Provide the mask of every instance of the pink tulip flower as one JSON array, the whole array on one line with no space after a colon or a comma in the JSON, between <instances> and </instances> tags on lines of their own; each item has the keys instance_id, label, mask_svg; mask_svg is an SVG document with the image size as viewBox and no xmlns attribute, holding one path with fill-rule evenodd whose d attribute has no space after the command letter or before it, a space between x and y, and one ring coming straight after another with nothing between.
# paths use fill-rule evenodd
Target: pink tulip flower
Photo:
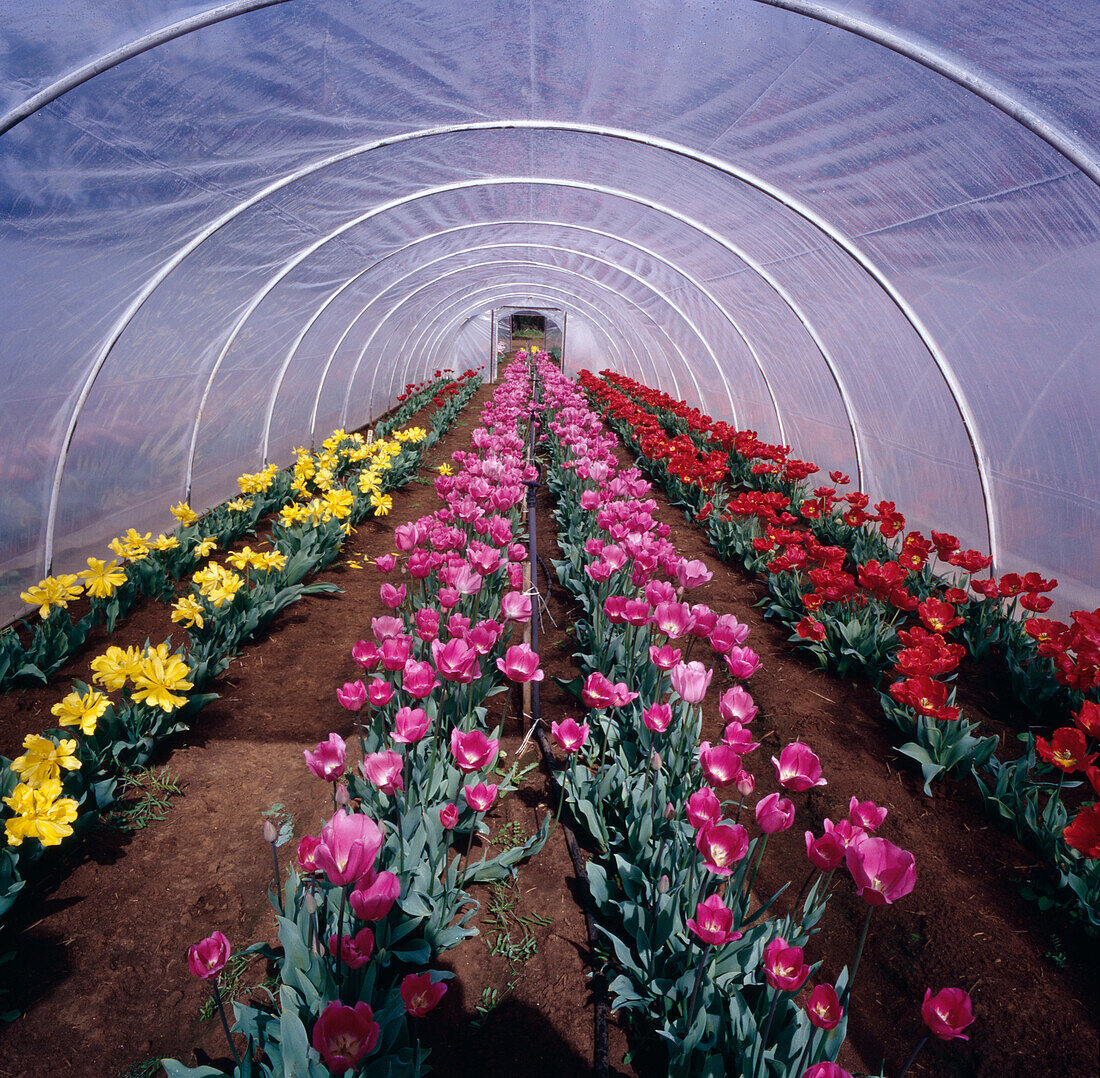
<instances>
[{"instance_id":1,"label":"pink tulip flower","mask_svg":"<svg viewBox=\"0 0 1100 1078\"><path fill-rule=\"evenodd\" d=\"M390 638L402 635L406 632L406 627L402 618L389 616L373 617L371 622L372 632L379 644Z\"/></svg>"},{"instance_id":2,"label":"pink tulip flower","mask_svg":"<svg viewBox=\"0 0 1100 1078\"><path fill-rule=\"evenodd\" d=\"M891 904L911 892L916 882L915 858L912 853L903 850L883 838L869 837L848 847L845 854L846 865L856 885L859 896L871 906Z\"/></svg>"},{"instance_id":3,"label":"pink tulip flower","mask_svg":"<svg viewBox=\"0 0 1100 1078\"><path fill-rule=\"evenodd\" d=\"M611 699L610 706L614 708L622 707L638 698L639 693L630 691L625 682L620 682L611 685Z\"/></svg>"},{"instance_id":4,"label":"pink tulip flower","mask_svg":"<svg viewBox=\"0 0 1100 1078\"><path fill-rule=\"evenodd\" d=\"M191 974L201 979L214 978L223 969L231 954L231 947L226 935L216 930L212 935L189 947L188 952L188 963Z\"/></svg>"},{"instance_id":5,"label":"pink tulip flower","mask_svg":"<svg viewBox=\"0 0 1100 1078\"><path fill-rule=\"evenodd\" d=\"M348 897L348 901L357 918L363 921L379 921L386 916L401 893L401 884L398 876L391 872L384 871L379 873L372 873L360 879Z\"/></svg>"},{"instance_id":6,"label":"pink tulip flower","mask_svg":"<svg viewBox=\"0 0 1100 1078\"><path fill-rule=\"evenodd\" d=\"M497 756L499 745L498 739L489 739L480 729L463 733L456 728L452 730L450 744L452 755L458 768L463 772L468 774L491 765Z\"/></svg>"},{"instance_id":7,"label":"pink tulip flower","mask_svg":"<svg viewBox=\"0 0 1100 1078\"><path fill-rule=\"evenodd\" d=\"M333 732L326 741L317 744L313 752L306 750L302 753L309 769L316 776L326 781L335 782L344 774L346 758L346 743L339 735Z\"/></svg>"},{"instance_id":8,"label":"pink tulip flower","mask_svg":"<svg viewBox=\"0 0 1100 1078\"><path fill-rule=\"evenodd\" d=\"M516 591L523 586L523 573L522 566L517 563L508 564L507 573L509 587Z\"/></svg>"},{"instance_id":9,"label":"pink tulip flower","mask_svg":"<svg viewBox=\"0 0 1100 1078\"><path fill-rule=\"evenodd\" d=\"M453 638L444 644L437 640L432 643L431 648L433 661L440 675L446 680L458 683L470 683L480 675L479 657L477 651L462 640Z\"/></svg>"},{"instance_id":10,"label":"pink tulip flower","mask_svg":"<svg viewBox=\"0 0 1100 1078\"><path fill-rule=\"evenodd\" d=\"M486 655L493 649L503 633L503 626L494 619L486 619L471 627L464 636L465 641L477 651L480 656Z\"/></svg>"},{"instance_id":11,"label":"pink tulip flower","mask_svg":"<svg viewBox=\"0 0 1100 1078\"><path fill-rule=\"evenodd\" d=\"M701 560L686 561L681 559L675 567L675 575L680 586L686 589L692 589L708 582L712 579L713 574Z\"/></svg>"},{"instance_id":12,"label":"pink tulip flower","mask_svg":"<svg viewBox=\"0 0 1100 1078\"><path fill-rule=\"evenodd\" d=\"M302 836L297 846L295 858L295 866L301 874L309 874L321 871L314 860L314 854L321 841L317 836Z\"/></svg>"},{"instance_id":13,"label":"pink tulip flower","mask_svg":"<svg viewBox=\"0 0 1100 1078\"><path fill-rule=\"evenodd\" d=\"M409 659L404 666L402 677L402 688L405 693L416 699L423 699L430 695L441 683L435 676L435 670L430 663Z\"/></svg>"},{"instance_id":14,"label":"pink tulip flower","mask_svg":"<svg viewBox=\"0 0 1100 1078\"><path fill-rule=\"evenodd\" d=\"M721 695L719 702L719 714L723 721L727 723L735 721L745 724L750 723L756 715L758 710L751 697L741 686L734 686Z\"/></svg>"},{"instance_id":15,"label":"pink tulip flower","mask_svg":"<svg viewBox=\"0 0 1100 1078\"><path fill-rule=\"evenodd\" d=\"M755 817L762 832L766 834L777 833L788 829L793 823L795 812L794 805L789 800L781 798L778 793L772 793L761 799L755 807Z\"/></svg>"},{"instance_id":16,"label":"pink tulip flower","mask_svg":"<svg viewBox=\"0 0 1100 1078\"><path fill-rule=\"evenodd\" d=\"M382 662L385 669L392 672L401 669L410 656L412 647L412 638L404 635L389 638L384 641L379 649Z\"/></svg>"},{"instance_id":17,"label":"pink tulip flower","mask_svg":"<svg viewBox=\"0 0 1100 1078\"><path fill-rule=\"evenodd\" d=\"M827 831L819 838L815 839L811 831L805 831L805 839L807 855L812 864L821 871L831 871L839 866L845 860L845 848L838 836L831 832Z\"/></svg>"},{"instance_id":18,"label":"pink tulip flower","mask_svg":"<svg viewBox=\"0 0 1100 1078\"><path fill-rule=\"evenodd\" d=\"M320 1054L330 1073L342 1075L350 1068L354 1068L377 1046L381 1031L369 1004L360 1001L353 1007L345 1005L338 1001L333 1001L327 1005L314 1025L311 1041L312 1047Z\"/></svg>"},{"instance_id":19,"label":"pink tulip flower","mask_svg":"<svg viewBox=\"0 0 1100 1078\"><path fill-rule=\"evenodd\" d=\"M572 717L568 717L561 723L556 722L551 723L552 736L564 753L571 755L579 750L588 740L590 729L588 723L578 725Z\"/></svg>"},{"instance_id":20,"label":"pink tulip flower","mask_svg":"<svg viewBox=\"0 0 1100 1078\"><path fill-rule=\"evenodd\" d=\"M840 820L835 824L828 818L824 818L823 823L825 831L834 835L840 842L845 851L851 846L857 844L867 837L867 833L861 828L853 824L848 819Z\"/></svg>"},{"instance_id":21,"label":"pink tulip flower","mask_svg":"<svg viewBox=\"0 0 1100 1078\"><path fill-rule=\"evenodd\" d=\"M388 582L381 585L380 592L380 597L382 602L387 608L396 610L401 607L405 601L407 593L405 585L394 586Z\"/></svg>"},{"instance_id":22,"label":"pink tulip flower","mask_svg":"<svg viewBox=\"0 0 1100 1078\"><path fill-rule=\"evenodd\" d=\"M726 614L718 617L715 626L710 632L708 638L712 648L718 653L725 654L733 647L743 645L750 633L749 626L741 622L732 614Z\"/></svg>"},{"instance_id":23,"label":"pink tulip flower","mask_svg":"<svg viewBox=\"0 0 1100 1078\"><path fill-rule=\"evenodd\" d=\"M383 841L382 833L376 822L367 815L360 813L350 814L341 809L337 811L323 827L320 841L313 854L315 863L333 885L340 886L357 881L372 868Z\"/></svg>"},{"instance_id":24,"label":"pink tulip flower","mask_svg":"<svg viewBox=\"0 0 1100 1078\"><path fill-rule=\"evenodd\" d=\"M662 602L655 608L652 623L657 630L671 639L676 639L688 632L694 623L688 604L673 602Z\"/></svg>"},{"instance_id":25,"label":"pink tulip flower","mask_svg":"<svg viewBox=\"0 0 1100 1078\"><path fill-rule=\"evenodd\" d=\"M734 867L746 854L748 846L747 830L742 825L723 823L707 823L696 832L695 844L703 859L704 867L713 874L722 877L731 876Z\"/></svg>"},{"instance_id":26,"label":"pink tulip flower","mask_svg":"<svg viewBox=\"0 0 1100 1078\"><path fill-rule=\"evenodd\" d=\"M543 680L545 674L539 667L539 656L527 644L511 645L507 650L504 657L496 660L497 668L510 680L517 683L524 683Z\"/></svg>"},{"instance_id":27,"label":"pink tulip flower","mask_svg":"<svg viewBox=\"0 0 1100 1078\"><path fill-rule=\"evenodd\" d=\"M691 826L697 831L707 824L717 822L721 817L721 804L711 788L707 786L694 792L687 800L686 813Z\"/></svg>"},{"instance_id":28,"label":"pink tulip flower","mask_svg":"<svg viewBox=\"0 0 1100 1078\"><path fill-rule=\"evenodd\" d=\"M930 988L926 990L921 1010L923 1019L930 1032L939 1039L945 1040L958 1039L969 1040L969 1036L961 1031L974 1022L971 999L965 990L957 988L945 988L933 995Z\"/></svg>"},{"instance_id":29,"label":"pink tulip flower","mask_svg":"<svg viewBox=\"0 0 1100 1078\"><path fill-rule=\"evenodd\" d=\"M816 1027L827 1031L836 1028L845 1010L840 1004L838 996L834 986L830 984L822 984L814 987L805 1003L806 1011L811 1023Z\"/></svg>"},{"instance_id":30,"label":"pink tulip flower","mask_svg":"<svg viewBox=\"0 0 1100 1078\"><path fill-rule=\"evenodd\" d=\"M755 789L755 778L753 775L742 768L739 772L735 780L734 785L742 797L746 797L753 793Z\"/></svg>"},{"instance_id":31,"label":"pink tulip flower","mask_svg":"<svg viewBox=\"0 0 1100 1078\"><path fill-rule=\"evenodd\" d=\"M395 554L387 554L375 558L374 565L377 570L385 574L392 572L396 565L397 560Z\"/></svg>"},{"instance_id":32,"label":"pink tulip flower","mask_svg":"<svg viewBox=\"0 0 1100 1078\"><path fill-rule=\"evenodd\" d=\"M458 810L456 805L452 803L448 803L440 808L439 813L440 824L447 830L452 830L457 826L458 820Z\"/></svg>"},{"instance_id":33,"label":"pink tulip flower","mask_svg":"<svg viewBox=\"0 0 1100 1078\"><path fill-rule=\"evenodd\" d=\"M403 706L396 712L392 737L395 742L407 744L417 743L425 736L429 727L429 722L425 709Z\"/></svg>"},{"instance_id":34,"label":"pink tulip flower","mask_svg":"<svg viewBox=\"0 0 1100 1078\"><path fill-rule=\"evenodd\" d=\"M451 587L441 587L437 593L437 601L440 607L444 610L449 610L458 605L462 597L460 593L455 589Z\"/></svg>"},{"instance_id":35,"label":"pink tulip flower","mask_svg":"<svg viewBox=\"0 0 1100 1078\"><path fill-rule=\"evenodd\" d=\"M368 670L377 665L381 656L377 645L373 642L359 640L352 648L352 658L363 670Z\"/></svg>"},{"instance_id":36,"label":"pink tulip flower","mask_svg":"<svg viewBox=\"0 0 1100 1078\"><path fill-rule=\"evenodd\" d=\"M423 641L429 644L439 636L440 615L439 610L424 607L417 610L414 616L418 637Z\"/></svg>"},{"instance_id":37,"label":"pink tulip flower","mask_svg":"<svg viewBox=\"0 0 1100 1078\"><path fill-rule=\"evenodd\" d=\"M368 754L361 763L360 767L364 777L383 793L390 795L404 789L403 770L404 759L400 754L392 750L384 750Z\"/></svg>"},{"instance_id":38,"label":"pink tulip flower","mask_svg":"<svg viewBox=\"0 0 1100 1078\"><path fill-rule=\"evenodd\" d=\"M695 918L688 918L686 922L689 929L703 942L715 946L721 946L742 937L742 933L733 930L734 913L725 905L719 894L715 894L697 905Z\"/></svg>"},{"instance_id":39,"label":"pink tulip flower","mask_svg":"<svg viewBox=\"0 0 1100 1078\"><path fill-rule=\"evenodd\" d=\"M491 808L497 798L498 785L479 782L474 785L468 785L463 788L463 795L469 807L475 812L484 812Z\"/></svg>"},{"instance_id":40,"label":"pink tulip flower","mask_svg":"<svg viewBox=\"0 0 1100 1078\"><path fill-rule=\"evenodd\" d=\"M372 706L377 708L385 706L392 699L393 687L389 682L380 678L376 678L371 681L367 687L367 696Z\"/></svg>"},{"instance_id":41,"label":"pink tulip flower","mask_svg":"<svg viewBox=\"0 0 1100 1078\"><path fill-rule=\"evenodd\" d=\"M462 596L471 596L477 594L481 589L484 582L481 576L467 565L463 565L455 576L452 587Z\"/></svg>"},{"instance_id":42,"label":"pink tulip flower","mask_svg":"<svg viewBox=\"0 0 1100 1078\"><path fill-rule=\"evenodd\" d=\"M610 707L613 696L613 687L609 680L600 671L594 671L586 677L582 690L582 698L585 704L591 709L600 709Z\"/></svg>"},{"instance_id":43,"label":"pink tulip flower","mask_svg":"<svg viewBox=\"0 0 1100 1078\"><path fill-rule=\"evenodd\" d=\"M854 1078L850 1072L834 1062L826 1060L812 1065L805 1070L801 1078Z\"/></svg>"},{"instance_id":44,"label":"pink tulip flower","mask_svg":"<svg viewBox=\"0 0 1100 1078\"><path fill-rule=\"evenodd\" d=\"M741 759L729 746L721 744L713 746L708 742L702 742L699 747L698 755L705 779L709 785L719 788L733 784L741 771Z\"/></svg>"},{"instance_id":45,"label":"pink tulip flower","mask_svg":"<svg viewBox=\"0 0 1100 1078\"><path fill-rule=\"evenodd\" d=\"M667 704L655 703L643 711L643 720L647 728L658 733L664 733L670 724L672 716L672 708Z\"/></svg>"},{"instance_id":46,"label":"pink tulip flower","mask_svg":"<svg viewBox=\"0 0 1100 1078\"><path fill-rule=\"evenodd\" d=\"M682 650L671 647L668 643L659 647L651 645L649 649L650 659L654 666L666 672L671 671L682 659Z\"/></svg>"},{"instance_id":47,"label":"pink tulip flower","mask_svg":"<svg viewBox=\"0 0 1100 1078\"><path fill-rule=\"evenodd\" d=\"M695 604L690 607L693 621L690 631L691 635L700 639L708 639L717 624L718 616L712 609L704 604Z\"/></svg>"},{"instance_id":48,"label":"pink tulip flower","mask_svg":"<svg viewBox=\"0 0 1100 1078\"><path fill-rule=\"evenodd\" d=\"M403 978L399 991L407 1013L410 1017L421 1018L427 1015L439 1002L448 989L444 981L432 982L430 971L417 974L409 973Z\"/></svg>"},{"instance_id":49,"label":"pink tulip flower","mask_svg":"<svg viewBox=\"0 0 1100 1078\"><path fill-rule=\"evenodd\" d=\"M651 606L643 600L627 599L624 604L623 615L625 622L635 627L645 626L649 621L651 614Z\"/></svg>"},{"instance_id":50,"label":"pink tulip flower","mask_svg":"<svg viewBox=\"0 0 1100 1078\"><path fill-rule=\"evenodd\" d=\"M749 677L759 669L761 664L759 656L750 648L733 646L725 656L726 663L732 676L743 679Z\"/></svg>"},{"instance_id":51,"label":"pink tulip flower","mask_svg":"<svg viewBox=\"0 0 1100 1078\"><path fill-rule=\"evenodd\" d=\"M752 740L752 732L739 722L734 721L727 724L723 732L722 741L742 757L759 747L759 743Z\"/></svg>"},{"instance_id":52,"label":"pink tulip flower","mask_svg":"<svg viewBox=\"0 0 1100 1078\"><path fill-rule=\"evenodd\" d=\"M504 593L501 599L501 616L506 620L519 623L524 623L530 620L532 615L532 601L530 596L520 592L510 591Z\"/></svg>"},{"instance_id":53,"label":"pink tulip flower","mask_svg":"<svg viewBox=\"0 0 1100 1078\"><path fill-rule=\"evenodd\" d=\"M772 756L772 762L775 766L779 783L787 789L797 793L814 787L826 785L826 781L822 776L820 760L805 743L793 742L783 748L778 758Z\"/></svg>"},{"instance_id":54,"label":"pink tulip flower","mask_svg":"<svg viewBox=\"0 0 1100 1078\"><path fill-rule=\"evenodd\" d=\"M340 704L345 708L351 711L359 711L364 705L366 701L366 688L362 681L346 682L337 692L337 697Z\"/></svg>"},{"instance_id":55,"label":"pink tulip flower","mask_svg":"<svg viewBox=\"0 0 1100 1078\"><path fill-rule=\"evenodd\" d=\"M851 823L867 832L872 832L882 824L886 817L888 812L887 808L877 806L871 801L860 802L856 796L852 796L850 801L848 818Z\"/></svg>"},{"instance_id":56,"label":"pink tulip flower","mask_svg":"<svg viewBox=\"0 0 1100 1078\"><path fill-rule=\"evenodd\" d=\"M798 990L809 976L810 968L805 962L802 948L789 946L783 937L776 937L766 945L764 953L764 973L767 983L775 990L793 992Z\"/></svg>"},{"instance_id":57,"label":"pink tulip flower","mask_svg":"<svg viewBox=\"0 0 1100 1078\"><path fill-rule=\"evenodd\" d=\"M714 672L699 662L694 661L686 663L680 663L672 669L670 676L672 688L684 701L690 704L699 704L704 699Z\"/></svg>"},{"instance_id":58,"label":"pink tulip flower","mask_svg":"<svg viewBox=\"0 0 1100 1078\"><path fill-rule=\"evenodd\" d=\"M396 526L394 533L394 541L398 551L408 552L421 543L423 539L422 530L417 522L411 522Z\"/></svg>"},{"instance_id":59,"label":"pink tulip flower","mask_svg":"<svg viewBox=\"0 0 1100 1078\"><path fill-rule=\"evenodd\" d=\"M359 969L369 961L374 949L375 940L373 932L369 927L365 927L353 936L339 936L335 933L329 936L328 945L329 953L339 961L352 969Z\"/></svg>"}]
</instances>

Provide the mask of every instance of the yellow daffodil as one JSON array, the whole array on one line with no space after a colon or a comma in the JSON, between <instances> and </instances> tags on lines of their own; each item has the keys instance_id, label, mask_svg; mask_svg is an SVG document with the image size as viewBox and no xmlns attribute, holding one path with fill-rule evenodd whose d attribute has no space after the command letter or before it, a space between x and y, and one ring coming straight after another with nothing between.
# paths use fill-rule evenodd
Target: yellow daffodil
<instances>
[{"instance_id":1,"label":"yellow daffodil","mask_svg":"<svg viewBox=\"0 0 1100 1078\"><path fill-rule=\"evenodd\" d=\"M51 608L56 607L63 609L67 607L68 602L80 596L83 591L83 586L77 583L79 577L75 574L61 574L40 580L38 585L20 594L21 600L26 603L39 606L40 617L44 619L48 617Z\"/></svg>"},{"instance_id":2,"label":"yellow daffodil","mask_svg":"<svg viewBox=\"0 0 1100 1078\"><path fill-rule=\"evenodd\" d=\"M37 790L23 783L17 785L10 796L3 799L16 815L5 822L8 845L18 846L27 838L36 838L45 846L59 845L62 839L72 834L73 830L70 824L77 818L77 802L69 798L59 798L62 783L56 779Z\"/></svg>"},{"instance_id":3,"label":"yellow daffodil","mask_svg":"<svg viewBox=\"0 0 1100 1078\"><path fill-rule=\"evenodd\" d=\"M132 679L140 667L141 654L137 648L131 647L124 650L116 646L110 646L104 654L92 660L91 667L93 671L92 681L101 685L109 692L116 691L122 688L128 679Z\"/></svg>"},{"instance_id":4,"label":"yellow daffodil","mask_svg":"<svg viewBox=\"0 0 1100 1078\"><path fill-rule=\"evenodd\" d=\"M392 508L393 504L392 497L388 494L384 495L371 495L370 502L376 516L383 516L388 514Z\"/></svg>"},{"instance_id":5,"label":"yellow daffodil","mask_svg":"<svg viewBox=\"0 0 1100 1078\"><path fill-rule=\"evenodd\" d=\"M77 743L75 739L63 739L57 742L42 736L32 734L26 736L23 743L25 752L10 763L11 770L17 773L25 783L34 788L42 788L52 780L59 780L61 769L71 770L80 769L81 763L76 758Z\"/></svg>"},{"instance_id":6,"label":"yellow daffodil","mask_svg":"<svg viewBox=\"0 0 1100 1078\"><path fill-rule=\"evenodd\" d=\"M76 574L85 580L85 587L89 595L98 598L108 598L114 593L115 589L126 582L126 571L113 559L109 564L105 560L90 557L86 559L89 568Z\"/></svg>"},{"instance_id":7,"label":"yellow daffodil","mask_svg":"<svg viewBox=\"0 0 1100 1078\"><path fill-rule=\"evenodd\" d=\"M82 695L74 691L69 693L63 700L51 707L51 713L58 718L59 724L63 727L78 725L83 733L89 736L95 733L98 720L106 711L110 703L109 697L92 688L88 693Z\"/></svg>"},{"instance_id":8,"label":"yellow daffodil","mask_svg":"<svg viewBox=\"0 0 1100 1078\"><path fill-rule=\"evenodd\" d=\"M174 536L169 536L161 532L157 538L149 543L150 548L159 551L177 549L180 545L179 540Z\"/></svg>"},{"instance_id":9,"label":"yellow daffodil","mask_svg":"<svg viewBox=\"0 0 1100 1078\"><path fill-rule=\"evenodd\" d=\"M185 526L189 526L195 523L199 518L198 514L192 510L186 502L182 501L175 506L171 507L170 512Z\"/></svg>"},{"instance_id":10,"label":"yellow daffodil","mask_svg":"<svg viewBox=\"0 0 1100 1078\"><path fill-rule=\"evenodd\" d=\"M182 597L172 606L171 620L176 623L181 623L186 627L195 627L202 628L204 624L204 615L203 608L196 597L192 595Z\"/></svg>"},{"instance_id":11,"label":"yellow daffodil","mask_svg":"<svg viewBox=\"0 0 1100 1078\"><path fill-rule=\"evenodd\" d=\"M169 712L187 702L187 697L173 693L191 689L194 684L187 680L189 669L177 653L164 658L159 654L151 654L142 661L140 671L134 680L135 684L133 699Z\"/></svg>"},{"instance_id":12,"label":"yellow daffodil","mask_svg":"<svg viewBox=\"0 0 1100 1078\"><path fill-rule=\"evenodd\" d=\"M192 553L198 558L206 558L218 545L218 541L216 537L211 536L195 542L192 548Z\"/></svg>"}]
</instances>

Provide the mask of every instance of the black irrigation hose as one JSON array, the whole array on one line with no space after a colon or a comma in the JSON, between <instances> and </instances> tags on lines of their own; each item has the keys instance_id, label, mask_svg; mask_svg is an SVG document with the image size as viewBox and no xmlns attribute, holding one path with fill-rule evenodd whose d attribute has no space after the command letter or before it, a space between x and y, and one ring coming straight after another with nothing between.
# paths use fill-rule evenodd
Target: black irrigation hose
<instances>
[{"instance_id":1,"label":"black irrigation hose","mask_svg":"<svg viewBox=\"0 0 1100 1078\"><path fill-rule=\"evenodd\" d=\"M606 981L601 971L596 968L597 938L593 914L590 888L584 861L573 832L559 819L576 877L580 884L582 905L593 973L594 1015L594 1071L597 1078L609 1078L609 1034L608 1030L609 1008ZM560 805L563 792L555 776L553 753L540 722L539 682L531 682L531 721L542 756L549 772L551 795ZM543 560L538 556L535 511L540 479L526 481L532 591L537 594L538 563ZM531 621L531 649L537 652L538 645L537 603ZM531 459L533 462L534 431L532 427L531 438ZM548 586L551 576L547 570Z\"/></svg>"}]
</instances>

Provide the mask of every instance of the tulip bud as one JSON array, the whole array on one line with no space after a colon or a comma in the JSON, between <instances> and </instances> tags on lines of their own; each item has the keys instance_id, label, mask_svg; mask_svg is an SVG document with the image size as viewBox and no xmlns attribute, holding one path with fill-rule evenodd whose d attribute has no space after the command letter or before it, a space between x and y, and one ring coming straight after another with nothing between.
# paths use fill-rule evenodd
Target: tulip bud
<instances>
[{"instance_id":1,"label":"tulip bud","mask_svg":"<svg viewBox=\"0 0 1100 1078\"><path fill-rule=\"evenodd\" d=\"M335 787L334 791L336 803L340 806L346 806L349 800L349 793L347 787L339 782Z\"/></svg>"},{"instance_id":2,"label":"tulip bud","mask_svg":"<svg viewBox=\"0 0 1100 1078\"><path fill-rule=\"evenodd\" d=\"M651 754L649 762L652 769L656 772L662 771L662 759L660 754L655 749Z\"/></svg>"},{"instance_id":3,"label":"tulip bud","mask_svg":"<svg viewBox=\"0 0 1100 1078\"><path fill-rule=\"evenodd\" d=\"M263 826L263 835L266 842L270 843L274 843L278 836L278 831L274 824L271 820L265 820Z\"/></svg>"},{"instance_id":4,"label":"tulip bud","mask_svg":"<svg viewBox=\"0 0 1100 1078\"><path fill-rule=\"evenodd\" d=\"M676 816L676 806L671 802L667 802L664 812L664 818L667 820L673 820Z\"/></svg>"},{"instance_id":5,"label":"tulip bud","mask_svg":"<svg viewBox=\"0 0 1100 1078\"><path fill-rule=\"evenodd\" d=\"M668 874L662 874L657 883L657 892L662 895L667 893L670 887L670 880Z\"/></svg>"},{"instance_id":6,"label":"tulip bud","mask_svg":"<svg viewBox=\"0 0 1100 1078\"><path fill-rule=\"evenodd\" d=\"M302 906L309 915L315 914L319 907L317 899L312 890L306 893L302 902Z\"/></svg>"}]
</instances>

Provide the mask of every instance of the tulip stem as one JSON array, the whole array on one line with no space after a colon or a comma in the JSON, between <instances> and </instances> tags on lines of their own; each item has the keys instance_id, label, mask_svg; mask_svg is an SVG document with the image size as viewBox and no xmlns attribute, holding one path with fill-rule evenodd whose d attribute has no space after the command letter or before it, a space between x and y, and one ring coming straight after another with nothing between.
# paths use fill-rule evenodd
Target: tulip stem
<instances>
[{"instance_id":1,"label":"tulip stem","mask_svg":"<svg viewBox=\"0 0 1100 1078\"><path fill-rule=\"evenodd\" d=\"M274 865L274 891L278 905L277 908L280 915L284 914L284 907L282 899L280 883L280 870L278 860L276 842L270 842Z\"/></svg>"},{"instance_id":2,"label":"tulip stem","mask_svg":"<svg viewBox=\"0 0 1100 1078\"><path fill-rule=\"evenodd\" d=\"M212 982L212 988L215 1001L233 1058L237 1067L241 1067L241 1060L232 1038L223 1003L219 989L216 975Z\"/></svg>"},{"instance_id":3,"label":"tulip stem","mask_svg":"<svg viewBox=\"0 0 1100 1078\"><path fill-rule=\"evenodd\" d=\"M928 1034L925 1034L917 1044L899 1074L899 1078L903 1078L908 1071L928 1040Z\"/></svg>"},{"instance_id":4,"label":"tulip stem","mask_svg":"<svg viewBox=\"0 0 1100 1078\"><path fill-rule=\"evenodd\" d=\"M779 989L773 989L773 995L760 1044L761 1063L763 1060L770 1031L780 995Z\"/></svg>"},{"instance_id":5,"label":"tulip stem","mask_svg":"<svg viewBox=\"0 0 1100 1078\"><path fill-rule=\"evenodd\" d=\"M869 904L867 910L862 927L850 978L845 988L842 1005L846 1008L860 963L868 932L870 920L874 907Z\"/></svg>"},{"instance_id":6,"label":"tulip stem","mask_svg":"<svg viewBox=\"0 0 1100 1078\"><path fill-rule=\"evenodd\" d=\"M343 949L343 922L348 888L345 884L341 889L341 899L336 931L337 944L335 957L336 969L335 967L337 994L339 999L344 980L342 959Z\"/></svg>"},{"instance_id":7,"label":"tulip stem","mask_svg":"<svg viewBox=\"0 0 1100 1078\"><path fill-rule=\"evenodd\" d=\"M694 1021L697 1001L706 965L709 959L713 944L706 944L701 957L688 1007L687 1015L688 1019L685 1035L689 1032Z\"/></svg>"}]
</instances>

